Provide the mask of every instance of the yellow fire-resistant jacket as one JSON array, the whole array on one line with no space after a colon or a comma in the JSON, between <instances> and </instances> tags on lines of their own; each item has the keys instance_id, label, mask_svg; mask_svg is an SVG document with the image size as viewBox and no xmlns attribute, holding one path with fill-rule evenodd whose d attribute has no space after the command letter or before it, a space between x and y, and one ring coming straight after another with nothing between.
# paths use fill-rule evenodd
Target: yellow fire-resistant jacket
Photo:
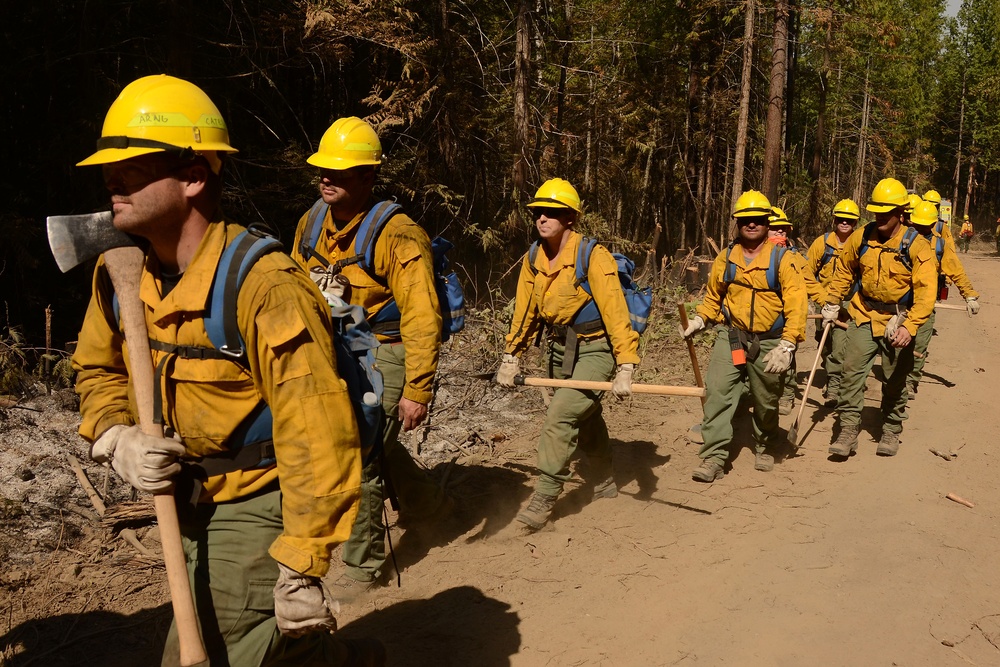
<instances>
[{"instance_id":1,"label":"yellow fire-resistant jacket","mask_svg":"<svg viewBox=\"0 0 1000 667\"><path fill-rule=\"evenodd\" d=\"M723 308L729 313L729 324L748 333L767 333L783 313L785 320L780 338L796 344L804 339L808 300L804 281L793 253L786 252L778 268L778 277L781 294L770 291L766 274L777 246L766 240L760 252L748 265L740 244L724 249L716 258L711 268L704 301L697 308L697 312L708 322L724 322ZM736 268L734 281L728 285L723 280L728 261L732 261Z\"/></svg>"},{"instance_id":2,"label":"yellow fire-resistant jacket","mask_svg":"<svg viewBox=\"0 0 1000 667\"><path fill-rule=\"evenodd\" d=\"M399 337L377 336L382 343L402 342L405 350L406 381L402 397L427 405L433 397L433 381L439 358L442 324L438 298L434 285L433 262L429 237L425 231L405 214L395 214L385 225L375 244L374 270L379 279L375 279L355 263L341 270L350 283L350 303L364 307L371 318L394 297L401 316ZM340 230L336 228L329 210L324 219L315 250L332 263L355 255L354 245L359 225L369 211L370 205ZM308 221L308 211L298 223L291 255L305 270L322 265L316 258L305 260L300 251L300 243Z\"/></svg>"},{"instance_id":3,"label":"yellow fire-resistant jacket","mask_svg":"<svg viewBox=\"0 0 1000 667\"><path fill-rule=\"evenodd\" d=\"M506 338L506 352L518 356L530 345L534 335L542 324L553 325L570 325L575 315L592 299L583 288L575 284L576 258L582 235L570 230L568 240L551 267L544 251L538 251L533 270L526 252L523 258L517 287L514 314L510 332ZM627 306L618 276L617 263L608 250L596 244L591 255L587 277L617 364L639 363L638 348L639 335L631 327ZM603 331L579 337L590 340L603 336Z\"/></svg>"},{"instance_id":4,"label":"yellow fire-resistant jacket","mask_svg":"<svg viewBox=\"0 0 1000 667\"><path fill-rule=\"evenodd\" d=\"M272 411L276 465L265 469L240 471L207 479L200 502L224 502L250 495L278 479L282 490L283 533L269 548L272 557L296 571L315 576L325 575L333 548L350 536L360 494L360 453L358 429L345 385L335 370L329 310L315 285L286 255L276 252L263 256L245 278L237 303L237 321L246 346L248 368L227 360L185 359L153 349L154 367L167 357L160 382L164 422L181 436L191 458L227 451L226 440L263 398ZM113 288L102 258L94 274L94 288L73 359L81 405L81 435L91 442L113 425L135 423L137 412L128 378L129 354L112 308ZM164 299L156 257L149 256L141 277L140 296L144 304L149 337L162 343L213 347L203 322L206 299L223 250L244 228L220 221L211 223L182 279Z\"/></svg>"},{"instance_id":5,"label":"yellow fire-resistant jacket","mask_svg":"<svg viewBox=\"0 0 1000 667\"><path fill-rule=\"evenodd\" d=\"M979 296L968 277L958 256L957 248L953 237L938 235L936 226L931 229L933 238L929 240L934 250L935 261L937 258L936 247L938 238L943 238L944 244L942 255L937 267L939 272L948 278L951 282L957 286L962 297L966 299Z\"/></svg>"},{"instance_id":6,"label":"yellow fire-resistant jacket","mask_svg":"<svg viewBox=\"0 0 1000 667\"><path fill-rule=\"evenodd\" d=\"M815 276L822 286L826 287L834 274L837 261L843 247L835 232L829 232L814 240L807 251L808 267L810 275ZM828 247L832 250L832 256L823 266L819 266Z\"/></svg>"},{"instance_id":7,"label":"yellow fire-resistant jacket","mask_svg":"<svg viewBox=\"0 0 1000 667\"><path fill-rule=\"evenodd\" d=\"M819 304L825 303L826 295L824 288L817 280L809 269L807 264L808 260L795 248L789 249L798 271L803 278L808 299Z\"/></svg>"},{"instance_id":8,"label":"yellow fire-resistant jacket","mask_svg":"<svg viewBox=\"0 0 1000 667\"><path fill-rule=\"evenodd\" d=\"M845 243L835 274L827 288L828 302L839 303L848 295L856 277L860 275L861 289L851 299L849 313L858 326L870 321L874 337L884 335L886 325L894 313L882 312L865 305L862 294L868 299L895 304L913 289L913 303L903 324L912 336L931 314L937 293L937 270L934 252L926 239L919 236L911 244L909 252L913 270L908 269L899 256L898 251L906 228L901 223L892 237L884 243L878 240L876 227L872 224L854 231ZM859 251L867 234L868 250L859 258Z\"/></svg>"}]
</instances>

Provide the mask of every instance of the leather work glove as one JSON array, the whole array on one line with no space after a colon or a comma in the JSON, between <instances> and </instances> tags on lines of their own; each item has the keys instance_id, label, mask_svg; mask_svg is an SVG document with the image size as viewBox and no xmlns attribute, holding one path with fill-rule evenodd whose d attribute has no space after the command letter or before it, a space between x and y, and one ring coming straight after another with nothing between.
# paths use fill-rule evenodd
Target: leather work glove
<instances>
[{"instance_id":1,"label":"leather work glove","mask_svg":"<svg viewBox=\"0 0 1000 667\"><path fill-rule=\"evenodd\" d=\"M339 305L343 302L349 301L349 281L341 274L337 274L331 275L327 269L313 266L310 270L310 277L320 290L331 306Z\"/></svg>"},{"instance_id":2,"label":"leather work glove","mask_svg":"<svg viewBox=\"0 0 1000 667\"><path fill-rule=\"evenodd\" d=\"M612 384L612 394L619 399L624 399L632 396L632 378L634 370L634 364L630 363L617 365L617 369Z\"/></svg>"},{"instance_id":3,"label":"leather work glove","mask_svg":"<svg viewBox=\"0 0 1000 667\"><path fill-rule=\"evenodd\" d=\"M703 318L699 315L696 315L690 319L686 329L678 328L683 338L687 339L694 334L705 329L706 328L706 324Z\"/></svg>"},{"instance_id":4,"label":"leather work glove","mask_svg":"<svg viewBox=\"0 0 1000 667\"><path fill-rule=\"evenodd\" d=\"M841 308L839 304L827 304L822 307L821 311L823 324L824 325L828 323L835 323L839 318L840 308Z\"/></svg>"},{"instance_id":5,"label":"leather work glove","mask_svg":"<svg viewBox=\"0 0 1000 667\"><path fill-rule=\"evenodd\" d=\"M519 373L519 358L511 354L505 353L502 358L501 364L496 374L495 381L502 386L509 387L514 387L514 379Z\"/></svg>"},{"instance_id":6,"label":"leather work glove","mask_svg":"<svg viewBox=\"0 0 1000 667\"><path fill-rule=\"evenodd\" d=\"M172 478L182 469L176 459L184 454L186 450L184 444L178 439L166 439L144 434L138 425L129 426L115 425L106 431L92 446L91 457L96 461L102 463L110 462L115 471L126 481L138 490L150 493L165 493L171 490L173 483Z\"/></svg>"},{"instance_id":7,"label":"leather work glove","mask_svg":"<svg viewBox=\"0 0 1000 667\"><path fill-rule=\"evenodd\" d=\"M884 336L886 340L892 342L896 335L897 331L905 320L907 316L907 311L904 310L891 317L887 323Z\"/></svg>"},{"instance_id":8,"label":"leather work glove","mask_svg":"<svg viewBox=\"0 0 1000 667\"><path fill-rule=\"evenodd\" d=\"M971 297L966 300L967 311L970 317L979 313L980 307L977 297Z\"/></svg>"},{"instance_id":9,"label":"leather work glove","mask_svg":"<svg viewBox=\"0 0 1000 667\"><path fill-rule=\"evenodd\" d=\"M299 637L314 631L333 632L337 627L334 614L339 612L339 604L332 598L319 577L304 575L278 562L279 574L274 589L274 604L277 626L281 634L293 637Z\"/></svg>"},{"instance_id":10,"label":"leather work glove","mask_svg":"<svg viewBox=\"0 0 1000 667\"><path fill-rule=\"evenodd\" d=\"M764 371L768 373L777 374L783 373L789 369L794 353L796 349L796 345L786 340L781 340L776 347L766 354L762 360L765 364Z\"/></svg>"}]
</instances>

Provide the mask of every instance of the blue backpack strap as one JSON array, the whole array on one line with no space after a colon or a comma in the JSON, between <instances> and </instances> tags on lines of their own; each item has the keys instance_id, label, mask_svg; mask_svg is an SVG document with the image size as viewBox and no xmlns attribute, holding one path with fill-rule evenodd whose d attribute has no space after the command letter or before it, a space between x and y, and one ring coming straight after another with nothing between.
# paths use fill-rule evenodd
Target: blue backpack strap
<instances>
[{"instance_id":1,"label":"blue backpack strap","mask_svg":"<svg viewBox=\"0 0 1000 667\"><path fill-rule=\"evenodd\" d=\"M308 214L306 226L300 239L299 253L306 259L315 258L325 267L329 267L330 263L327 259L317 252L316 248L323 223L330 206L320 197L311 207Z\"/></svg>"},{"instance_id":2,"label":"blue backpack strap","mask_svg":"<svg viewBox=\"0 0 1000 667\"><path fill-rule=\"evenodd\" d=\"M827 263L832 260L835 255L836 251L830 244L831 237L835 232L828 232L824 238L824 252L820 259L819 267L815 275L818 277L820 273Z\"/></svg>"},{"instance_id":3,"label":"blue backpack strap","mask_svg":"<svg viewBox=\"0 0 1000 667\"><path fill-rule=\"evenodd\" d=\"M214 347L226 356L235 360L245 358L245 344L238 327L236 304L240 288L251 267L265 254L281 248L281 243L273 237L252 228L238 235L222 254L207 300L206 314L204 320L206 331Z\"/></svg>"},{"instance_id":4,"label":"blue backpack strap","mask_svg":"<svg viewBox=\"0 0 1000 667\"><path fill-rule=\"evenodd\" d=\"M589 271L590 258L597 243L596 239L588 237L582 237L578 248L575 266L575 284L585 290L587 294L592 296L588 275Z\"/></svg>"},{"instance_id":5,"label":"blue backpack strap","mask_svg":"<svg viewBox=\"0 0 1000 667\"><path fill-rule=\"evenodd\" d=\"M375 274L374 264L375 246L378 238L386 223L402 208L395 201L387 200L379 203L372 207L360 224L354 242L355 258L345 261L343 266L355 262L373 278L380 281L385 279Z\"/></svg>"},{"instance_id":6,"label":"blue backpack strap","mask_svg":"<svg viewBox=\"0 0 1000 667\"><path fill-rule=\"evenodd\" d=\"M772 251L770 264L766 272L768 286L771 291L781 294L781 288L779 271L781 262L785 254L788 249L780 246L776 246Z\"/></svg>"},{"instance_id":7,"label":"blue backpack strap","mask_svg":"<svg viewBox=\"0 0 1000 667\"><path fill-rule=\"evenodd\" d=\"M536 240L530 246L528 252L528 257L529 269L534 276L537 272L534 266L540 246L540 241Z\"/></svg>"}]
</instances>

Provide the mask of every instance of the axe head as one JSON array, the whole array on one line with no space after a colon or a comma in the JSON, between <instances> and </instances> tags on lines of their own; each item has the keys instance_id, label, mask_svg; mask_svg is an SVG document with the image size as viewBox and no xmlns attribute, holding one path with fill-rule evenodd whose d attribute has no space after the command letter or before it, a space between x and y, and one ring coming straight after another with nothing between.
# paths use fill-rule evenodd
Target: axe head
<instances>
[{"instance_id":1,"label":"axe head","mask_svg":"<svg viewBox=\"0 0 1000 667\"><path fill-rule=\"evenodd\" d=\"M65 273L76 266L98 256L105 251L113 248L137 245L136 240L127 234L116 229L113 224L113 214L110 210L97 213L82 215L54 216L47 217L47 230L50 248L60 270Z\"/></svg>"}]
</instances>

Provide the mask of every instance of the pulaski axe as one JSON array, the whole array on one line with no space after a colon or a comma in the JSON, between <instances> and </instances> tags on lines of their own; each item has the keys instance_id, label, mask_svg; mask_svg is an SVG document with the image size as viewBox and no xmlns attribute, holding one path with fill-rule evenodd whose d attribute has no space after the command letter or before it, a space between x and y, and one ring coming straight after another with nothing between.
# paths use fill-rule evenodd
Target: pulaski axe
<instances>
[{"instance_id":1,"label":"pulaski axe","mask_svg":"<svg viewBox=\"0 0 1000 667\"><path fill-rule=\"evenodd\" d=\"M136 399L140 428L147 435L163 438L163 428L153 420L153 397L154 377L143 303L139 296L139 283L146 255L132 237L114 228L112 212L106 211L89 215L51 216L47 218L48 237L53 255L60 270L64 272L103 253L108 271L118 297L126 342L129 347L130 368L129 372ZM207 660L197 621L182 543L175 500L171 492L153 496L174 615L178 633L181 665L187 667Z\"/></svg>"}]
</instances>

